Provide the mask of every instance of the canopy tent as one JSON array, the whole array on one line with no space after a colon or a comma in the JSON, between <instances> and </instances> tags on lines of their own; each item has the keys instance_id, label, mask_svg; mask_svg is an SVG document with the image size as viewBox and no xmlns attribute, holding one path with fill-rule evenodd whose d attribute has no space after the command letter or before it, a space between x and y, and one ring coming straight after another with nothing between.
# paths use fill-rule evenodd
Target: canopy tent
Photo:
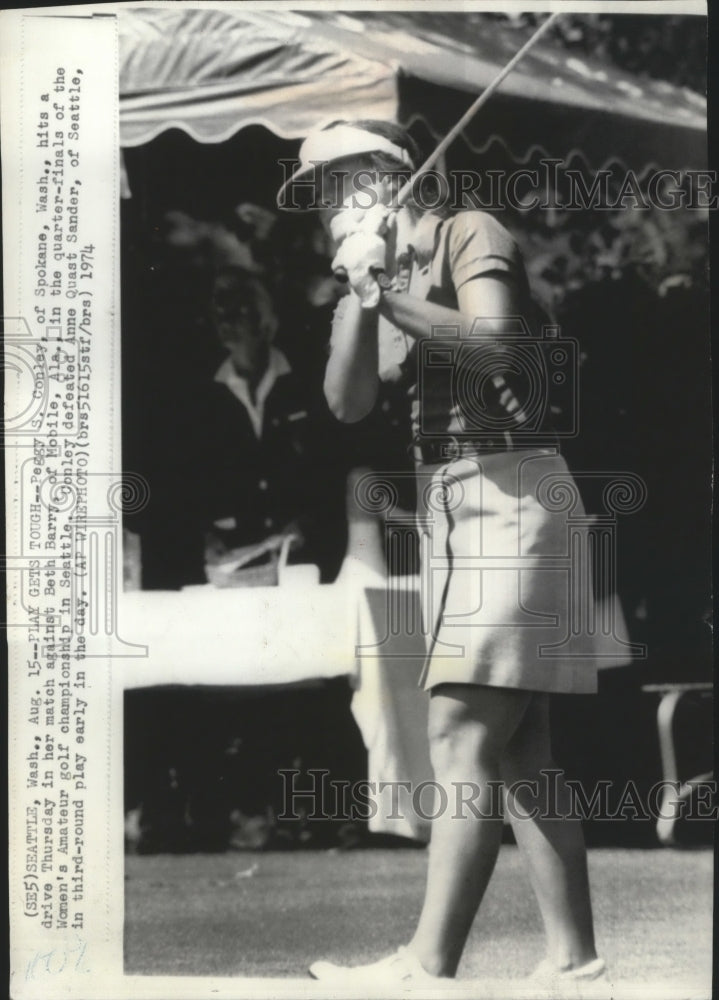
<instances>
[{"instance_id":1,"label":"canopy tent","mask_svg":"<svg viewBox=\"0 0 719 1000\"><path fill-rule=\"evenodd\" d=\"M193 9L179 6L120 9L120 123L122 146L142 145L169 128L180 128L200 142L221 143L249 124L262 124L282 138L300 138L313 128L339 118L373 117L411 122L420 119L434 136L443 134L474 97L483 90L524 41L524 34L495 19L478 21L460 13L431 13L247 10L234 7ZM706 104L702 95L658 81L641 80L591 59L580 60L544 38L502 85L501 90L463 134L473 151L484 152L494 143L502 143L520 163L537 153L568 161L578 155L595 170L616 162L640 172L654 165L678 170L704 167L706 155Z\"/></svg>"}]
</instances>

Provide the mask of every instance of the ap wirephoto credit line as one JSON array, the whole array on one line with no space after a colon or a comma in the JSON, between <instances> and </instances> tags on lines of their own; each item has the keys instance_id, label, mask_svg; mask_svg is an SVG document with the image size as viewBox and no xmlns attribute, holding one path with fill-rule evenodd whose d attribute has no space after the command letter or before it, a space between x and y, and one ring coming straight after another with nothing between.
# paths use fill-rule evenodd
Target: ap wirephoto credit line
<instances>
[{"instance_id":1,"label":"ap wirephoto credit line","mask_svg":"<svg viewBox=\"0 0 719 1000\"><path fill-rule=\"evenodd\" d=\"M712 743L711 598L711 425L707 233L719 192L707 158L707 11L702 3L286 3L181 2L16 9L0 13L0 131L2 136L7 618L9 668L10 995L17 998L390 996L696 998L711 996L713 836L717 815Z\"/></svg>"}]
</instances>

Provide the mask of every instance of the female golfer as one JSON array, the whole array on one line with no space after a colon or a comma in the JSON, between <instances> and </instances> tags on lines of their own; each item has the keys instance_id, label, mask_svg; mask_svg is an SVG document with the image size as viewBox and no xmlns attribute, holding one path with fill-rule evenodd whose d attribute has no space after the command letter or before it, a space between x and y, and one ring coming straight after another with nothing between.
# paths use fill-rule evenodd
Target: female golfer
<instances>
[{"instance_id":1,"label":"female golfer","mask_svg":"<svg viewBox=\"0 0 719 1000\"><path fill-rule=\"evenodd\" d=\"M279 194L280 207L290 207L298 191L313 196L338 249L332 268L346 271L351 289L336 311L324 389L332 412L343 422L359 421L373 409L383 365L394 379L405 379L411 399L418 492L418 524L422 535L423 617L430 645L421 683L429 692L429 741L435 779L449 805L433 821L424 904L413 938L393 955L367 966L343 967L319 960L309 970L315 978L350 985L416 981L420 984L455 975L467 937L495 865L503 826L500 788L537 897L546 933L547 956L536 973L545 979L595 979L605 971L595 949L585 849L579 820L569 815L569 794L551 756L548 694L596 691L596 669L592 657L574 648L572 657L559 655L566 629L571 582L556 557L567 555L567 506L547 502L553 484L572 490L570 476L533 399L541 366L526 273L514 241L494 218L478 211L460 211L450 218L422 208L420 190L400 209L393 208L398 190L417 166L417 148L403 129L384 121L338 122L308 137L300 152L300 167ZM471 806L458 817L456 788L476 789ZM408 345L405 359L395 355L398 339ZM582 509L577 496L571 515Z\"/></svg>"}]
</instances>

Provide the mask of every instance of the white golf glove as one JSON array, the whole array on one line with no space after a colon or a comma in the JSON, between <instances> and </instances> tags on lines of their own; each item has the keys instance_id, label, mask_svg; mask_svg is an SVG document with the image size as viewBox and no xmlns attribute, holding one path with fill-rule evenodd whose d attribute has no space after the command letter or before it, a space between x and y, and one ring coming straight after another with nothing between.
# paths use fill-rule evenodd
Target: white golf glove
<instances>
[{"instance_id":1,"label":"white golf glove","mask_svg":"<svg viewBox=\"0 0 719 1000\"><path fill-rule=\"evenodd\" d=\"M385 270L387 249L385 242L377 233L363 231L352 233L344 238L331 266L334 272L341 269L346 271L350 285L361 301L362 307L368 309L375 308L379 303L381 291L375 275Z\"/></svg>"}]
</instances>

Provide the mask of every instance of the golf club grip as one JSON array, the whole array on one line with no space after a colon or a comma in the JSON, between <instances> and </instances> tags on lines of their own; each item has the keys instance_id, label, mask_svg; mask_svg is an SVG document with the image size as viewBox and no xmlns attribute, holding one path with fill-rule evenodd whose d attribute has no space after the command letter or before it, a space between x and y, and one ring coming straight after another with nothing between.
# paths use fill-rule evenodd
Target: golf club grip
<instances>
[{"instance_id":1,"label":"golf club grip","mask_svg":"<svg viewBox=\"0 0 719 1000\"><path fill-rule=\"evenodd\" d=\"M333 273L334 278L342 284L346 284L349 280L348 274L345 268L339 266ZM379 276L385 273L383 269L377 268L371 268L370 272L375 279L379 279Z\"/></svg>"}]
</instances>

